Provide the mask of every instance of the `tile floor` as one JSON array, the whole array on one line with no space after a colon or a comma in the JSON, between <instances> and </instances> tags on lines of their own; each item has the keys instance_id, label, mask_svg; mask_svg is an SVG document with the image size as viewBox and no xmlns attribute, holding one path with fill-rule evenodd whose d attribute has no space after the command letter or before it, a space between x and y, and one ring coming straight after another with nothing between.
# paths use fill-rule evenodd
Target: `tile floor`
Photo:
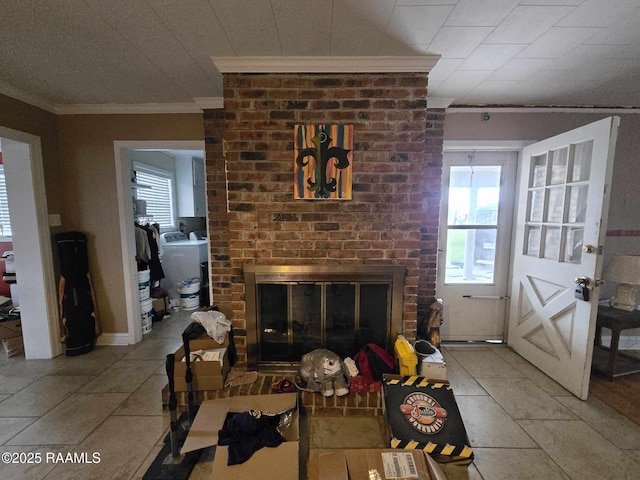
<instances>
[{"instance_id":1,"label":"tile floor","mask_svg":"<svg viewBox=\"0 0 640 480\"><path fill-rule=\"evenodd\" d=\"M30 464L0 464L0 479L140 479L160 448L168 425L168 414L162 412L160 390L166 383L164 361L166 354L178 348L182 331L190 321L189 312L179 312L157 324L141 344L123 347L99 347L89 354L78 357L60 357L50 360L29 360L0 356L0 453L23 454L22 460L32 460ZM450 480L555 479L640 479L640 427L594 398L581 402L506 347L497 345L448 345L442 349L448 363L448 372L475 454L474 464L467 466L446 466L445 471ZM312 454L329 449L385 447L380 418L312 417L303 422L303 444ZM213 455L210 449L204 452L191 476L192 480L208 479ZM84 455L85 463L65 463L66 454ZM94 463L93 453L99 454L100 463Z\"/></svg>"}]
</instances>

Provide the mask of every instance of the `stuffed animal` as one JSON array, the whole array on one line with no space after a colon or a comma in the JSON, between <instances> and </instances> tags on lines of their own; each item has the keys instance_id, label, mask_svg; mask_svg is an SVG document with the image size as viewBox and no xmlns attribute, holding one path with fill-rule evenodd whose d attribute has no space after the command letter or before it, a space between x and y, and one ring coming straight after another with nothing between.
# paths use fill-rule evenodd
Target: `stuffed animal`
<instances>
[{"instance_id":1,"label":"stuffed animal","mask_svg":"<svg viewBox=\"0 0 640 480\"><path fill-rule=\"evenodd\" d=\"M349 393L348 382L349 377L345 366L340 357L332 351L325 349L316 349L306 354L301 358L300 367L300 373L296 380L296 385L299 389L314 392L321 392L323 396L328 397L334 395L343 396Z\"/></svg>"}]
</instances>

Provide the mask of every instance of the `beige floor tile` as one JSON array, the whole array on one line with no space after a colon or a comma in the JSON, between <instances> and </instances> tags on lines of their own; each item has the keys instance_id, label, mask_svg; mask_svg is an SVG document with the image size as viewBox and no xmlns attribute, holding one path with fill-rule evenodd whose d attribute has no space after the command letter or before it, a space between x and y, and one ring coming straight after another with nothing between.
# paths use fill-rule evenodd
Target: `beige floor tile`
<instances>
[{"instance_id":1,"label":"beige floor tile","mask_svg":"<svg viewBox=\"0 0 640 480\"><path fill-rule=\"evenodd\" d=\"M27 360L22 356L9 358L7 361L0 364L0 375L27 377L33 377L38 378L48 374L57 368L58 363L58 359L38 360Z\"/></svg>"},{"instance_id":2,"label":"beige floor tile","mask_svg":"<svg viewBox=\"0 0 640 480\"><path fill-rule=\"evenodd\" d=\"M6 399L10 397L12 395L8 394L0 394L0 402L1 402Z\"/></svg>"},{"instance_id":3,"label":"beige floor tile","mask_svg":"<svg viewBox=\"0 0 640 480\"><path fill-rule=\"evenodd\" d=\"M310 448L327 448L331 449L338 448L385 448L388 444L382 433L382 428L384 420L382 417L313 417L309 419L310 443Z\"/></svg>"},{"instance_id":4,"label":"beige floor tile","mask_svg":"<svg viewBox=\"0 0 640 480\"><path fill-rule=\"evenodd\" d=\"M461 396L456 398L467 433L472 447L511 448L537 448L536 444L527 434L504 410L494 399L488 396Z\"/></svg>"},{"instance_id":5,"label":"beige floor tile","mask_svg":"<svg viewBox=\"0 0 640 480\"><path fill-rule=\"evenodd\" d=\"M18 392L34 382L42 376L20 376L0 375L0 393L5 394L13 394Z\"/></svg>"},{"instance_id":6,"label":"beige floor tile","mask_svg":"<svg viewBox=\"0 0 640 480\"><path fill-rule=\"evenodd\" d=\"M46 477L57 480L83 479L81 480L126 479L131 478L140 467L143 461L154 448L155 444L163 429L161 419L157 417L110 417L103 423L88 437L72 450L91 454L98 453L100 457L100 463L70 464L59 465Z\"/></svg>"},{"instance_id":7,"label":"beige floor tile","mask_svg":"<svg viewBox=\"0 0 640 480\"><path fill-rule=\"evenodd\" d=\"M547 393L554 396L571 395L571 394L559 384L549 377L536 367L528 363L515 363L514 367Z\"/></svg>"},{"instance_id":8,"label":"beige floor tile","mask_svg":"<svg viewBox=\"0 0 640 480\"><path fill-rule=\"evenodd\" d=\"M476 466L472 464L466 466L458 465L450 465L440 464L440 466L447 478L447 480L484 480L480 473L478 471Z\"/></svg>"},{"instance_id":9,"label":"beige floor tile","mask_svg":"<svg viewBox=\"0 0 640 480\"><path fill-rule=\"evenodd\" d=\"M114 415L137 415L141 416L154 415L163 415L161 392L163 387L167 384L167 377L158 375L151 375L141 386L126 399L114 413Z\"/></svg>"},{"instance_id":10,"label":"beige floor tile","mask_svg":"<svg viewBox=\"0 0 640 480\"><path fill-rule=\"evenodd\" d=\"M454 363L447 363L447 374L448 380L451 385L456 396L463 395L487 395L487 393L480 385L458 362Z\"/></svg>"},{"instance_id":11,"label":"beige floor tile","mask_svg":"<svg viewBox=\"0 0 640 480\"><path fill-rule=\"evenodd\" d=\"M623 415L615 411L593 396L584 402L573 396L567 396L565 397L557 397L557 400L567 407L598 432L619 448L640 450L640 426Z\"/></svg>"},{"instance_id":12,"label":"beige floor tile","mask_svg":"<svg viewBox=\"0 0 640 480\"><path fill-rule=\"evenodd\" d=\"M16 455L21 453L25 454L24 459L31 459L34 463L10 463L0 462L0 478L4 479L19 480L42 480L56 465L47 461L47 453L54 455L62 451L66 447L44 446L33 446L29 447L9 446L2 446L0 450L3 454L7 452Z\"/></svg>"},{"instance_id":13,"label":"beige floor tile","mask_svg":"<svg viewBox=\"0 0 640 480\"><path fill-rule=\"evenodd\" d=\"M9 441L7 445L74 445L79 443L99 425L129 396L124 393L101 393L99 394L74 394L47 414L35 422ZM157 417L148 417L153 420ZM161 424L161 419L156 421ZM110 441L105 438L105 443Z\"/></svg>"},{"instance_id":14,"label":"beige floor tile","mask_svg":"<svg viewBox=\"0 0 640 480\"><path fill-rule=\"evenodd\" d=\"M182 337L176 338L152 338L144 341L134 350L125 356L123 360L127 361L132 360L166 360L166 355L169 353L174 353L182 344Z\"/></svg>"},{"instance_id":15,"label":"beige floor tile","mask_svg":"<svg viewBox=\"0 0 640 480\"><path fill-rule=\"evenodd\" d=\"M97 346L90 352L84 355L67 357L65 356L56 357L57 363L56 368L50 373L53 375L91 375L96 376L101 374L101 373L133 350L133 346Z\"/></svg>"},{"instance_id":16,"label":"beige floor tile","mask_svg":"<svg viewBox=\"0 0 640 480\"><path fill-rule=\"evenodd\" d=\"M84 385L93 379L93 377L87 376L46 376L39 379L27 387L0 403L0 417L34 417L41 416L45 414Z\"/></svg>"},{"instance_id":17,"label":"beige floor tile","mask_svg":"<svg viewBox=\"0 0 640 480\"><path fill-rule=\"evenodd\" d=\"M475 449L475 455L474 464L484 479L490 480L570 480L545 452L540 449ZM585 480L592 477L579 477Z\"/></svg>"},{"instance_id":18,"label":"beige floor tile","mask_svg":"<svg viewBox=\"0 0 640 480\"><path fill-rule=\"evenodd\" d=\"M513 419L577 419L573 413L527 378L476 378L480 384L502 407Z\"/></svg>"},{"instance_id":19,"label":"beige floor tile","mask_svg":"<svg viewBox=\"0 0 640 480\"><path fill-rule=\"evenodd\" d=\"M635 460L636 462L640 463L640 450L625 450L625 453Z\"/></svg>"},{"instance_id":20,"label":"beige floor tile","mask_svg":"<svg viewBox=\"0 0 640 480\"><path fill-rule=\"evenodd\" d=\"M523 375L510 364L488 348L482 349L460 349L452 352L455 358L472 376L477 378L484 377L522 377Z\"/></svg>"},{"instance_id":21,"label":"beige floor tile","mask_svg":"<svg viewBox=\"0 0 640 480\"><path fill-rule=\"evenodd\" d=\"M525 359L515 352L509 347L503 344L496 345L490 345L489 349L504 360L509 363L528 363Z\"/></svg>"},{"instance_id":22,"label":"beige floor tile","mask_svg":"<svg viewBox=\"0 0 640 480\"><path fill-rule=\"evenodd\" d=\"M572 421L550 420L523 420L518 422L554 461L573 479L591 479L606 480L637 479L640 471L640 465L581 420Z\"/></svg>"},{"instance_id":23,"label":"beige floor tile","mask_svg":"<svg viewBox=\"0 0 640 480\"><path fill-rule=\"evenodd\" d=\"M35 417L23 417L19 418L0 418L0 446L6 442L19 433L25 428L37 420Z\"/></svg>"},{"instance_id":24,"label":"beige floor tile","mask_svg":"<svg viewBox=\"0 0 640 480\"><path fill-rule=\"evenodd\" d=\"M133 392L137 389L151 376L152 376L162 362L155 360L120 360L91 382L81 389L82 393L124 392Z\"/></svg>"}]
</instances>

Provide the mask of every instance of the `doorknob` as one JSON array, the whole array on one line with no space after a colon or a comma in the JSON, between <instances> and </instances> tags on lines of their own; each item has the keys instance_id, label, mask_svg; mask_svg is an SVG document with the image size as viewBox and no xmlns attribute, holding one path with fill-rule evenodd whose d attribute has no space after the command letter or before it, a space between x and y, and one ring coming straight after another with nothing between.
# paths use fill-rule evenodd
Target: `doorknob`
<instances>
[{"instance_id":1,"label":"doorknob","mask_svg":"<svg viewBox=\"0 0 640 480\"><path fill-rule=\"evenodd\" d=\"M588 244L583 246L583 251L590 254L595 252L596 249L597 248L592 245L590 245Z\"/></svg>"},{"instance_id":2,"label":"doorknob","mask_svg":"<svg viewBox=\"0 0 640 480\"><path fill-rule=\"evenodd\" d=\"M587 287L590 285L591 281L589 277L577 277L574 279L574 283L578 285L583 285L581 286Z\"/></svg>"}]
</instances>

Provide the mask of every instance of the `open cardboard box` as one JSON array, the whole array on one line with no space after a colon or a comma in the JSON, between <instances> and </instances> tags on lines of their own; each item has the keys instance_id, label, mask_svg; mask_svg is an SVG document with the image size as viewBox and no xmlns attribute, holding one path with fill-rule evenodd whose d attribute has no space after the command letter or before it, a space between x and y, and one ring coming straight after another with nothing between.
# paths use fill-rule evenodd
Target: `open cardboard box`
<instances>
[{"instance_id":1,"label":"open cardboard box","mask_svg":"<svg viewBox=\"0 0 640 480\"><path fill-rule=\"evenodd\" d=\"M242 396L203 401L181 450L181 454L217 445L219 431L223 426L228 412L245 412L251 409L257 409L269 414L276 414L295 409L291 424L284 433L285 442L274 448L265 447L255 452L249 460L242 464L227 466L228 450L227 446L216 446L211 479L240 480L255 478L263 480L299 480L299 414L297 406L297 393L289 394Z\"/></svg>"},{"instance_id":2,"label":"open cardboard box","mask_svg":"<svg viewBox=\"0 0 640 480\"><path fill-rule=\"evenodd\" d=\"M230 362L228 356L228 336L223 344L218 343L207 335L204 336L195 340L191 340L189 344L191 352L202 349L204 350L217 349L224 350L222 357L222 362L212 361L199 361L191 362L193 390L197 391L216 390L224 388L225 379L230 368ZM185 379L186 369L186 362L182 361L184 354L184 348L182 345L175 353L175 359L174 382L176 392L187 391L187 387Z\"/></svg>"},{"instance_id":3,"label":"open cardboard box","mask_svg":"<svg viewBox=\"0 0 640 480\"><path fill-rule=\"evenodd\" d=\"M418 364L419 375L428 379L432 381L448 382L446 363L442 362L428 362L424 360Z\"/></svg>"},{"instance_id":4,"label":"open cardboard box","mask_svg":"<svg viewBox=\"0 0 640 480\"><path fill-rule=\"evenodd\" d=\"M379 480L396 479L443 480L447 478L435 461L428 455L419 450L373 449L354 449L318 454L310 460L308 470L308 480L366 480L375 479Z\"/></svg>"},{"instance_id":5,"label":"open cardboard box","mask_svg":"<svg viewBox=\"0 0 640 480\"><path fill-rule=\"evenodd\" d=\"M385 416L391 432L391 447L401 449L420 449L440 463L470 464L474 457L462 418L451 387L447 382L437 382L418 376L403 376L384 374L383 379Z\"/></svg>"}]
</instances>

